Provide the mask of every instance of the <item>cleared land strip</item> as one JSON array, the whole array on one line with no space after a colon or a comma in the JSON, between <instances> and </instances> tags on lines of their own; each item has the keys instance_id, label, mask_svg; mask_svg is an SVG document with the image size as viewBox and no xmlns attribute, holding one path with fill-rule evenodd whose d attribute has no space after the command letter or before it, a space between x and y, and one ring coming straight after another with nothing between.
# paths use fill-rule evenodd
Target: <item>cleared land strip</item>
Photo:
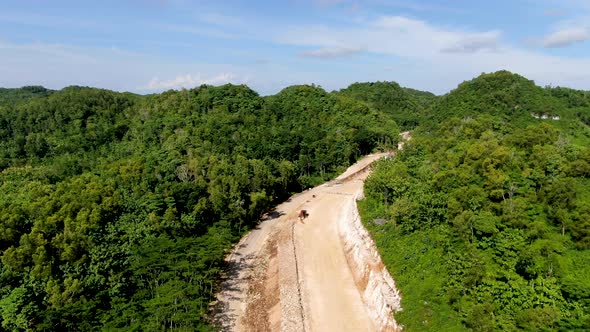
<instances>
[{"instance_id":1,"label":"cleared land strip","mask_svg":"<svg viewBox=\"0 0 590 332\"><path fill-rule=\"evenodd\" d=\"M338 225L346 215L349 206L362 191L363 181L369 173L369 167L373 161L388 155L384 153L367 156L351 167L337 179L292 197L286 202L278 206L273 214L242 240L228 259L231 268L218 299L216 319L224 331L382 331L391 329L374 320L354 274L349 266L349 258ZM304 209L310 214L301 222L297 214Z\"/></svg>"}]
</instances>

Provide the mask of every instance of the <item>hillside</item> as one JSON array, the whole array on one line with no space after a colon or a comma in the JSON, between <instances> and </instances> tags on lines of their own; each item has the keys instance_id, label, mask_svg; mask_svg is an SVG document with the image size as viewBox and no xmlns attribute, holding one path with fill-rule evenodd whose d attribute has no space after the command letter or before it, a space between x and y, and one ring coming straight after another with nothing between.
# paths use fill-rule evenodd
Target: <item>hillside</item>
<instances>
[{"instance_id":1,"label":"hillside","mask_svg":"<svg viewBox=\"0 0 590 332\"><path fill-rule=\"evenodd\" d=\"M273 96L263 98L246 86L225 85L220 87L203 86L193 89L143 96L84 87L71 87L55 92L42 89L3 90L0 107L0 331L44 330L49 331L128 330L213 330L207 316L220 272L225 268L224 258L231 246L275 204L295 192L329 179L367 152L394 147L399 133L395 122L361 102L334 96L314 86L293 86Z\"/></svg>"},{"instance_id":2,"label":"hillside","mask_svg":"<svg viewBox=\"0 0 590 332\"><path fill-rule=\"evenodd\" d=\"M424 115L423 112L431 106L437 98L434 94L408 88L404 88L394 82L374 82L369 83L356 83L352 84L348 87L337 92L337 94L345 96L368 103L373 108L388 115L398 123L402 129L412 129L417 126Z\"/></svg>"},{"instance_id":3,"label":"hillside","mask_svg":"<svg viewBox=\"0 0 590 332\"><path fill-rule=\"evenodd\" d=\"M551 98L548 92L537 86L531 81L519 75L504 71L487 74L483 74L478 77L460 84L457 88L446 95L435 105L433 115L437 119L443 119L452 116L459 116L474 115L480 113L487 113L491 115L515 118L533 112L555 112L558 105L557 100Z\"/></svg>"},{"instance_id":4,"label":"hillside","mask_svg":"<svg viewBox=\"0 0 590 332\"><path fill-rule=\"evenodd\" d=\"M414 133L414 138L395 159L381 162L366 182L366 199L359 204L365 225L371 232L382 256L401 292L403 311L395 317L409 331L585 331L590 329L590 285L587 277L590 272L590 131L585 120L590 113L585 92L561 88L542 88L522 77L506 71L483 75L464 83L432 105L430 115ZM383 226L371 223L376 218L388 220ZM537 118L536 113L560 117Z\"/></svg>"},{"instance_id":5,"label":"hillside","mask_svg":"<svg viewBox=\"0 0 590 332\"><path fill-rule=\"evenodd\" d=\"M400 128L413 128L412 139L396 157L379 162L365 183L365 199L358 203L361 216L401 294L401 310L394 319L408 331L585 331L590 329L590 129L590 93L562 87L540 87L522 76L504 71L478 76L443 96L401 87L395 82L357 83L331 94L314 85L291 86L272 96L262 97L245 85L206 86L145 96L77 86L55 91L35 86L0 91L0 331L82 331L215 330L210 317L210 304L219 288L220 276L229 269L224 259L236 242L279 203L285 201L285 216L275 210L285 247L277 255L305 254L295 269L326 286L301 288L297 282L291 285L308 304L300 309L310 325L325 320L342 327L346 323L330 318L357 306L343 300L325 308L315 292L329 286L334 300L345 285L368 286L351 276L347 264L338 263L340 283L327 281L315 266L330 267L337 252L339 262L347 262L336 236L342 206L352 207L367 173L307 190L333 178L364 155L397 147ZM287 227L304 203L313 214L306 227ZM291 201L291 194L306 190ZM318 318L320 310L332 313ZM355 297L354 303L367 303Z\"/></svg>"},{"instance_id":6,"label":"hillside","mask_svg":"<svg viewBox=\"0 0 590 332\"><path fill-rule=\"evenodd\" d=\"M45 88L41 86L26 86L21 88L14 88L10 89L4 88L0 88L0 105L5 104L13 104L30 99L46 97L50 95L56 91L50 90Z\"/></svg>"}]
</instances>

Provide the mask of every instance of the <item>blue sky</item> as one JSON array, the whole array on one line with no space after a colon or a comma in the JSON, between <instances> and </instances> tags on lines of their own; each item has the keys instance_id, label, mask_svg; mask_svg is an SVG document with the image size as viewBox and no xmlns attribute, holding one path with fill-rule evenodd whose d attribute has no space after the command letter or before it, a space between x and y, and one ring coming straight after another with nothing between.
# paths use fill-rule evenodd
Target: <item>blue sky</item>
<instances>
[{"instance_id":1,"label":"blue sky","mask_svg":"<svg viewBox=\"0 0 590 332\"><path fill-rule=\"evenodd\" d=\"M442 94L454 88L461 82L485 72L508 69L534 80L540 85L552 84L590 90L590 0L505 0L489 1L467 0L233 0L221 1L161 0L75 1L51 0L0 0L0 87L17 87L34 84L56 89L71 85L83 85L141 93L150 93L170 89L189 88L202 84L245 83L262 94L273 94L290 85L316 83L328 90L340 89L356 81L396 81L403 85Z\"/></svg>"}]
</instances>

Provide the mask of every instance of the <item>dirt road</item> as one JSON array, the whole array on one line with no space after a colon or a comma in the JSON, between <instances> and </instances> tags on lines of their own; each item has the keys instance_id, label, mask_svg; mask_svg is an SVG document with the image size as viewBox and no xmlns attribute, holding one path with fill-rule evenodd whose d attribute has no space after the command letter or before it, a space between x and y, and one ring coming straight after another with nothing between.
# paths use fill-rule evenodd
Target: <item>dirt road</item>
<instances>
[{"instance_id":1,"label":"dirt road","mask_svg":"<svg viewBox=\"0 0 590 332\"><path fill-rule=\"evenodd\" d=\"M335 180L294 196L286 202L278 206L273 214L242 240L228 259L231 268L218 299L216 320L224 331L373 331L388 330L382 326L376 326L369 313L357 280L351 270L339 228L339 220L346 218L343 214L362 190L364 180L369 173L368 165L387 154L374 154L363 158ZM309 213L308 217L300 221L297 213L304 208Z\"/></svg>"}]
</instances>

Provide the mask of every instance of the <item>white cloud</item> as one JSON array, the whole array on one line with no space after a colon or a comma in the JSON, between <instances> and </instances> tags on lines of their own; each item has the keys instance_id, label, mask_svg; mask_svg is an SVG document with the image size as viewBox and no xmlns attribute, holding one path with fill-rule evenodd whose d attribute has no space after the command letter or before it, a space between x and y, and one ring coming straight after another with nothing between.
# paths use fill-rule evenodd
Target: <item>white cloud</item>
<instances>
[{"instance_id":1,"label":"white cloud","mask_svg":"<svg viewBox=\"0 0 590 332\"><path fill-rule=\"evenodd\" d=\"M96 63L96 57L85 54L78 48L66 45L58 44L41 43L19 44L4 42L0 42L0 50L2 50L3 55L16 54L34 54L40 56L46 56L47 60L58 59L63 59L71 61L77 61L89 63Z\"/></svg>"},{"instance_id":2,"label":"white cloud","mask_svg":"<svg viewBox=\"0 0 590 332\"><path fill-rule=\"evenodd\" d=\"M484 50L495 49L501 34L499 31L469 32L433 26L424 21L409 18L401 16L384 16L371 23L338 29L324 26L302 26L294 27L280 33L275 39L279 42L295 45L306 46L314 46L322 48L342 48L343 44L349 49L364 49L370 52L382 54L390 54L399 56L423 58L439 54L443 51L448 52L453 51L463 53Z\"/></svg>"},{"instance_id":3,"label":"white cloud","mask_svg":"<svg viewBox=\"0 0 590 332\"><path fill-rule=\"evenodd\" d=\"M345 46L352 49L363 49L368 53L383 56L391 56L391 64L402 63L410 63L396 72L397 77L388 77L404 84L404 78L417 88L431 89L441 93L464 79L469 79L482 73L505 69L524 75L542 84L556 84L584 88L590 85L590 74L579 75L582 73L590 73L590 57L571 57L550 55L524 48L515 47L503 41L501 31L471 31L452 27L435 25L425 21L401 16L383 16L370 23L351 24L342 28L312 25L291 27L276 34L275 40L280 43L304 47L331 48ZM383 79L386 74L376 73L370 79Z\"/></svg>"},{"instance_id":4,"label":"white cloud","mask_svg":"<svg viewBox=\"0 0 590 332\"><path fill-rule=\"evenodd\" d=\"M161 80L155 76L145 87L140 88L140 90L163 90L168 89L191 88L205 84L210 85L219 85L227 83L239 81L235 75L230 73L220 73L222 74L207 78L202 78L200 74L194 76L189 74L176 76L175 78L168 80Z\"/></svg>"},{"instance_id":5,"label":"white cloud","mask_svg":"<svg viewBox=\"0 0 590 332\"><path fill-rule=\"evenodd\" d=\"M501 33L497 31L493 32L489 32L473 34L468 35L463 37L459 40L453 45L448 47L441 50L442 52L453 53L474 53L482 51L494 51L498 49L498 44Z\"/></svg>"},{"instance_id":6,"label":"white cloud","mask_svg":"<svg viewBox=\"0 0 590 332\"><path fill-rule=\"evenodd\" d=\"M363 48L353 47L326 47L318 49L300 52L299 55L303 57L318 58L332 58L343 57L359 53L363 51Z\"/></svg>"},{"instance_id":7,"label":"white cloud","mask_svg":"<svg viewBox=\"0 0 590 332\"><path fill-rule=\"evenodd\" d=\"M119 40L101 40L103 48L77 47L69 45L45 44L0 43L0 86L13 86L40 84L53 88L74 84L140 92L195 86L200 84L247 83L262 93L274 93L289 84L318 83L327 89L338 89L355 81L397 80L402 84L443 93L454 87L462 80L471 78L483 72L508 69L545 84L563 85L586 89L590 86L590 55L564 56L548 55L544 49L510 44L503 38L511 32L436 24L430 21L401 16L387 16L373 17L369 5L355 0L317 0L326 5L333 4L344 10L350 3L362 3L362 15L343 16L341 10L330 12L327 25L313 25L277 17L265 17L261 20L242 16L237 17L212 14L189 13L194 21L187 24L175 21L135 22L131 25L143 25L149 31L164 30L174 37L164 40L150 33L141 41L143 56L116 47L126 45L128 36L122 35ZM571 10L568 6L568 12L578 15L555 23L552 31L565 31L589 26L590 16L583 20L584 10ZM58 18L39 16L16 17L2 12L0 22L52 26ZM327 59L320 65L283 55L285 44L295 47L294 54L304 57ZM209 50L200 48L204 43L201 36L215 38L215 49L222 49L227 56L216 58ZM98 30L93 23L85 26L82 19L62 22L58 27ZM183 50L182 56L172 58L159 52L149 55L150 50L168 47L171 55ZM331 62L327 60L361 52L375 57L352 57ZM403 9L410 0L395 0L391 4ZM369 0L386 6L389 0ZM541 38L536 38L534 46L543 46ZM77 43L76 39L66 39L63 43ZM237 38L253 43L236 43ZM590 1L579 0L581 5ZM189 52L200 52L193 56Z\"/></svg>"},{"instance_id":8,"label":"white cloud","mask_svg":"<svg viewBox=\"0 0 590 332\"><path fill-rule=\"evenodd\" d=\"M590 39L590 29L586 28L566 28L561 30L554 32L544 37L542 41L542 45L548 48L552 48L568 46L572 44L583 42Z\"/></svg>"},{"instance_id":9,"label":"white cloud","mask_svg":"<svg viewBox=\"0 0 590 332\"><path fill-rule=\"evenodd\" d=\"M95 48L85 48L69 45L36 43L22 44L0 40L0 87L18 87L26 85L43 85L49 88L58 89L71 85L93 86L121 91L147 92L153 90L195 86L203 84L220 85L228 82L241 83L259 83L250 81L247 77L256 77L254 69L223 64L183 62L166 62L133 52L115 47ZM179 72L199 73L203 75L181 75L175 78L174 74ZM151 79L154 71L161 77L173 79Z\"/></svg>"},{"instance_id":10,"label":"white cloud","mask_svg":"<svg viewBox=\"0 0 590 332\"><path fill-rule=\"evenodd\" d=\"M146 59L140 54L133 53L117 48L86 48L62 44L0 42L0 70L2 74L0 78L0 86L16 87L26 85L44 85L50 88L59 88L70 85L87 85L124 90L128 89L126 84L137 68ZM142 72L138 69L137 74Z\"/></svg>"}]
</instances>

